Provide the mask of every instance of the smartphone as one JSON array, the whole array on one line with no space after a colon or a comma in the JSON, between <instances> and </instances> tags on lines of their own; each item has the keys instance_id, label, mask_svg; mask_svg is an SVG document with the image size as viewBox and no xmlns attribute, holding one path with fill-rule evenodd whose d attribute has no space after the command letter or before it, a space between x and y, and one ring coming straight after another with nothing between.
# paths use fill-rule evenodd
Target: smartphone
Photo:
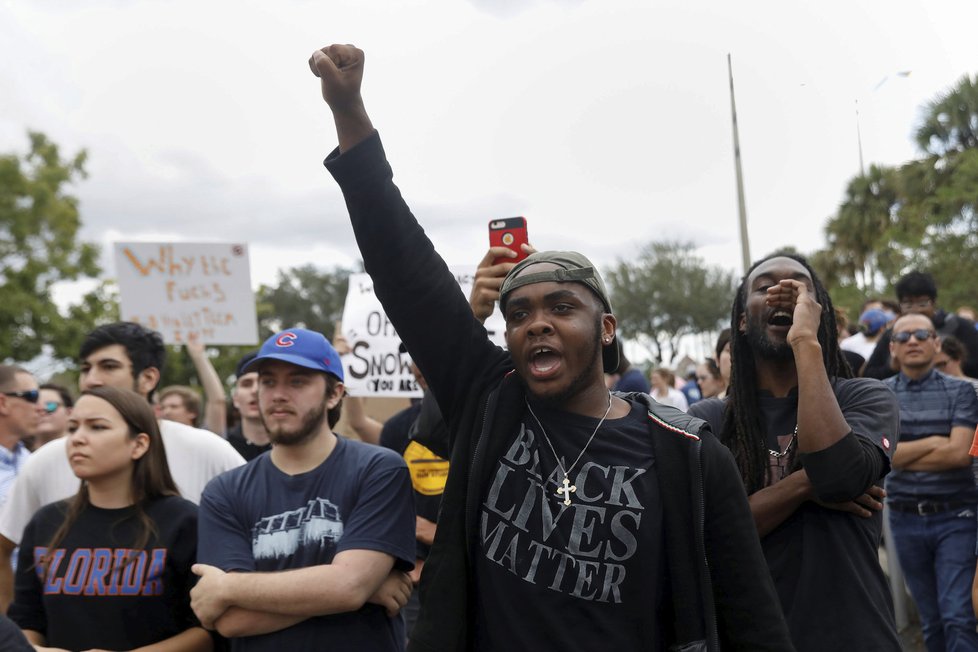
<instances>
[{"instance_id":1,"label":"smartphone","mask_svg":"<svg viewBox=\"0 0 978 652\"><path fill-rule=\"evenodd\" d=\"M521 245L528 243L526 219L521 216L489 221L489 234L490 246L502 246L510 249L517 254L517 258L500 257L495 260L494 265L503 262L519 262L526 258L527 254L523 251Z\"/></svg>"}]
</instances>

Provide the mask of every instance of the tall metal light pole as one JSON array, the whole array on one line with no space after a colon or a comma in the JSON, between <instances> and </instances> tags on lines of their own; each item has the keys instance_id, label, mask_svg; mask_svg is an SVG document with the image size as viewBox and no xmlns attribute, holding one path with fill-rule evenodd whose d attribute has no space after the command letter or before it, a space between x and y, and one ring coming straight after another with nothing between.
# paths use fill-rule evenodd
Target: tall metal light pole
<instances>
[{"instance_id":1,"label":"tall metal light pole","mask_svg":"<svg viewBox=\"0 0 978 652\"><path fill-rule=\"evenodd\" d=\"M728 67L730 90L732 123L733 129L734 151L735 169L737 189L741 244L744 274L749 269L751 262L747 226L746 205L744 191L738 128L732 70L731 56L728 52Z\"/></svg>"}]
</instances>

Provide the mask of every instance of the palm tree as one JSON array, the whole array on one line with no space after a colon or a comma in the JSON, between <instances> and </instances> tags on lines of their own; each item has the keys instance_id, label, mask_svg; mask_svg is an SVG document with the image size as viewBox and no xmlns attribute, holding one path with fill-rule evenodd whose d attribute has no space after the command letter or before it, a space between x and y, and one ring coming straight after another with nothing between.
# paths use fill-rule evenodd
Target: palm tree
<instances>
[{"instance_id":1,"label":"palm tree","mask_svg":"<svg viewBox=\"0 0 978 652\"><path fill-rule=\"evenodd\" d=\"M922 150L932 155L940 157L978 147L978 75L972 77L965 74L955 87L937 97L926 106L924 119L916 131L915 139Z\"/></svg>"},{"instance_id":2,"label":"palm tree","mask_svg":"<svg viewBox=\"0 0 978 652\"><path fill-rule=\"evenodd\" d=\"M825 228L830 249L847 254L844 258L836 258L837 272L843 277L847 276L864 292L871 293L878 289L880 278L879 252L886 247L890 230L900 203L899 185L897 171L891 168L871 165L867 174L854 177L847 186L845 198L839 209L838 214L829 221Z\"/></svg>"}]
</instances>

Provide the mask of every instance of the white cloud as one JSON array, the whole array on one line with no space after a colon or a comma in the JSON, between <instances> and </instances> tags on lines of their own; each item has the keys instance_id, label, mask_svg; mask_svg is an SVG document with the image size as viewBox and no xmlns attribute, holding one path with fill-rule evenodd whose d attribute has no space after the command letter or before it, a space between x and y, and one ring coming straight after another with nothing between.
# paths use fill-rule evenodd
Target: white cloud
<instances>
[{"instance_id":1,"label":"white cloud","mask_svg":"<svg viewBox=\"0 0 978 652\"><path fill-rule=\"evenodd\" d=\"M23 150L27 127L44 131L69 152L89 148L91 178L79 185L86 237L101 242L111 230L129 239L249 240L255 282L271 282L277 266L358 259L340 194L320 163L335 143L331 120L304 62L313 48L335 41L356 43L367 51L365 98L394 166L397 180L422 223L451 263L475 262L483 253L488 219L526 214L532 240L540 247L579 248L604 265L651 239L693 239L710 259L731 269L740 267L725 54L733 54L752 248L756 257L787 243L808 251L821 246L823 221L835 210L848 179L858 170L854 100L858 99L865 161L895 164L916 155L910 137L919 106L974 67L973 27L978 11L974 2L926 3L922 1L797 3L645 2L638 0L543 0L527 3L437 0L361 3L187 1L67 2L15 0L0 7L0 87L0 151ZM907 68L913 73L873 89L884 76Z\"/></svg>"}]
</instances>

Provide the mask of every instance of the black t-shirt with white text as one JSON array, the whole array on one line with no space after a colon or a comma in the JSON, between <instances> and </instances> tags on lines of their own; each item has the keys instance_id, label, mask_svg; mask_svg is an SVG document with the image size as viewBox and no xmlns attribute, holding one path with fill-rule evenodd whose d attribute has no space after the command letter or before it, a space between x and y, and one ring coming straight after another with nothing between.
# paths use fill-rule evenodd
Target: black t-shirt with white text
<instances>
[{"instance_id":1,"label":"black t-shirt with white text","mask_svg":"<svg viewBox=\"0 0 978 652\"><path fill-rule=\"evenodd\" d=\"M626 417L605 420L578 463L574 463L600 420L533 406L545 432L528 411L512 441L481 490L480 537L476 563L477 611L475 639L477 650L608 649L655 651L664 649L657 616L665 580L662 537L662 510L645 405L635 403ZM557 492L565 479L545 438L551 441L565 470L570 464L571 505Z\"/></svg>"}]
</instances>

